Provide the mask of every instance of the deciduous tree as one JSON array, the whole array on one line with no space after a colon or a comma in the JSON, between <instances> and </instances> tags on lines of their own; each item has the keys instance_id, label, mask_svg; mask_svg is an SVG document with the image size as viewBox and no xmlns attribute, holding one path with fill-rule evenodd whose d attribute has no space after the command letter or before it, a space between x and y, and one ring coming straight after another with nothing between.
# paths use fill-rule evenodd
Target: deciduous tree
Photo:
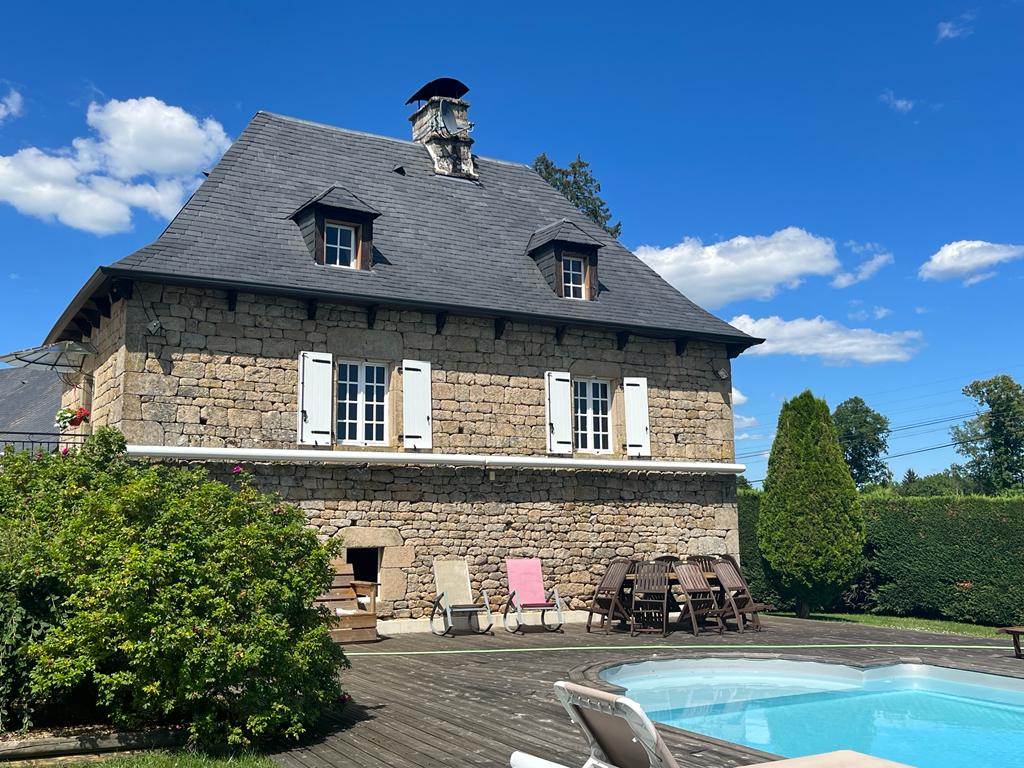
<instances>
[{"instance_id":1,"label":"deciduous tree","mask_svg":"<svg viewBox=\"0 0 1024 768\"><path fill-rule=\"evenodd\" d=\"M963 388L963 393L974 399L986 410L958 427L953 427L951 433L958 452L968 458L966 470L984 493L996 493L1024 487L1024 389L1009 375L1000 375L986 380L977 380Z\"/></svg>"},{"instance_id":2,"label":"deciduous tree","mask_svg":"<svg viewBox=\"0 0 1024 768\"><path fill-rule=\"evenodd\" d=\"M882 458L888 450L887 437L890 425L887 417L869 407L861 397L851 397L836 407L833 418L847 465L856 485L862 488L868 484L890 482L892 478L891 470Z\"/></svg>"}]
</instances>

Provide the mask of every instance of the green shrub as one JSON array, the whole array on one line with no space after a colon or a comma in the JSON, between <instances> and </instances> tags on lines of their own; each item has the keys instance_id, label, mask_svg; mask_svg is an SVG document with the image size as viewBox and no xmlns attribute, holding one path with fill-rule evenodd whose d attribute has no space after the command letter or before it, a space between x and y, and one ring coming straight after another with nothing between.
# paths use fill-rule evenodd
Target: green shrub
<instances>
[{"instance_id":1,"label":"green shrub","mask_svg":"<svg viewBox=\"0 0 1024 768\"><path fill-rule=\"evenodd\" d=\"M868 522L868 564L877 584L873 598L878 612L899 615L911 615L999 625L1024 623L1024 512L1024 498L965 497L868 497L864 501Z\"/></svg>"},{"instance_id":2,"label":"green shrub","mask_svg":"<svg viewBox=\"0 0 1024 768\"><path fill-rule=\"evenodd\" d=\"M760 492L752 490L739 490L738 495L738 513L740 560L743 573L753 595L758 601L770 603L780 610L790 610L794 608L793 601L779 594L767 572L768 567L760 553L757 543L757 521L761 496Z\"/></svg>"},{"instance_id":3,"label":"green shrub","mask_svg":"<svg viewBox=\"0 0 1024 768\"><path fill-rule=\"evenodd\" d=\"M864 543L864 522L855 486L846 463L827 404L806 391L783 405L769 459L764 494L761 499L757 525L757 539L761 553L769 567L768 573L783 596L794 600L799 616L807 616L812 608L829 605L859 571Z\"/></svg>"},{"instance_id":4,"label":"green shrub","mask_svg":"<svg viewBox=\"0 0 1024 768\"><path fill-rule=\"evenodd\" d=\"M113 430L101 429L79 450L64 456L5 453L0 478L0 521L21 534L22 547L4 550L0 575L10 573L21 588L18 604L35 620L34 629L21 629L13 656L21 677L5 708L27 712L33 703L60 703L87 692L115 724L132 727L156 724L187 724L192 740L199 745L244 745L275 735L298 736L341 696L338 673L346 661L325 630L326 616L310 606L313 598L330 584L330 551L305 527L302 512L252 488L244 474L239 476L237 489L210 479L204 469L137 464L123 458L124 439ZM42 586L53 607L39 609Z\"/></svg>"}]
</instances>

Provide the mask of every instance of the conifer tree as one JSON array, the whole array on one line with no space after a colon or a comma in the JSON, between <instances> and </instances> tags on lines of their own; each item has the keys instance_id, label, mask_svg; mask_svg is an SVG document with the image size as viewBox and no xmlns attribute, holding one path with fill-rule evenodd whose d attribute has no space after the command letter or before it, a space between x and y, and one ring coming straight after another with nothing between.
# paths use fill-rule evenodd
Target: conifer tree
<instances>
[{"instance_id":1,"label":"conifer tree","mask_svg":"<svg viewBox=\"0 0 1024 768\"><path fill-rule=\"evenodd\" d=\"M807 617L812 609L828 605L856 574L861 562L865 537L865 523L855 487L826 402L817 398L808 390L783 405L770 456L757 525L758 543L779 593L794 599L799 617Z\"/></svg>"}]
</instances>

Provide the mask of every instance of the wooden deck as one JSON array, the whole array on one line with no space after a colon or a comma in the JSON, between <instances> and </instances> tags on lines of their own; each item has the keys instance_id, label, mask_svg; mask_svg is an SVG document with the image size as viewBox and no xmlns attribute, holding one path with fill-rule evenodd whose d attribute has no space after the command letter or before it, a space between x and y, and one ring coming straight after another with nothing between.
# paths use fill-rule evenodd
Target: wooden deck
<instances>
[{"instance_id":1,"label":"wooden deck","mask_svg":"<svg viewBox=\"0 0 1024 768\"><path fill-rule=\"evenodd\" d=\"M587 668L603 663L681 656L752 654L869 665L905 661L935 664L1024 677L1024 663L1014 657L1010 643L995 640L873 628L840 623L768 618L763 633L694 636L678 631L664 639L659 636L631 638L627 633L585 634L581 625L568 625L564 634L534 632L514 637L498 629L494 636L462 635L448 639L418 633L349 648L353 668L344 674L345 687L355 699L340 719L326 723L320 733L274 756L286 768L434 768L438 766L507 766L510 753L519 749L575 767L584 764L584 743L553 696L551 684L558 679L584 679ZM766 754L673 729L663 729L665 738L681 765L714 767L750 765L770 758Z\"/></svg>"}]
</instances>

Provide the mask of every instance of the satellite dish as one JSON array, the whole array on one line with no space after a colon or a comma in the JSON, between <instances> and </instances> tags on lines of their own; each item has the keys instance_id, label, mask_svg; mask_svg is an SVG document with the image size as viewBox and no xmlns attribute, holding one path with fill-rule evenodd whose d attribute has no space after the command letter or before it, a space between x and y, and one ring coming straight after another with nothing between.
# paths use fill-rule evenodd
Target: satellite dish
<instances>
[{"instance_id":1,"label":"satellite dish","mask_svg":"<svg viewBox=\"0 0 1024 768\"><path fill-rule=\"evenodd\" d=\"M447 100L442 100L440 107L440 113L443 126L446 131L451 135L457 135L463 130L459 125L456 119L452 102Z\"/></svg>"}]
</instances>

